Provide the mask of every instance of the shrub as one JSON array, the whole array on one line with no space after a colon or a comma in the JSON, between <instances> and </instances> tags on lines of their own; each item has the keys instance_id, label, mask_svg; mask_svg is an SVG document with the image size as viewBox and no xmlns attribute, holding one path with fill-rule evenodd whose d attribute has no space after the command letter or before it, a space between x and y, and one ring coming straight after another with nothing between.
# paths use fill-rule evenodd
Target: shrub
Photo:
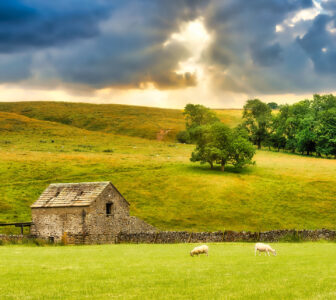
<instances>
[{"instance_id":1,"label":"shrub","mask_svg":"<svg viewBox=\"0 0 336 300\"><path fill-rule=\"evenodd\" d=\"M178 141L178 142L183 143L189 144L191 143L190 136L188 131L181 131L177 133L176 137Z\"/></svg>"}]
</instances>

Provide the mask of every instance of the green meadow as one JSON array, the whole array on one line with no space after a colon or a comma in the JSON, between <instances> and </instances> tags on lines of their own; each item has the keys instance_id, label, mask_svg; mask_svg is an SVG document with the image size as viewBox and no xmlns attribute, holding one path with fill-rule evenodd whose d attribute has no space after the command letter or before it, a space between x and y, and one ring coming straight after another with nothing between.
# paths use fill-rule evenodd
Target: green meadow
<instances>
[{"instance_id":1,"label":"green meadow","mask_svg":"<svg viewBox=\"0 0 336 300\"><path fill-rule=\"evenodd\" d=\"M30 206L49 184L55 182L112 181L131 204L131 214L139 217L162 230L214 231L219 230L245 230L258 231L274 229L312 229L323 228L336 229L336 160L308 157L264 150L258 151L255 157L256 164L239 173L229 167L224 173L217 169L211 171L207 165L201 165L188 161L194 146L181 144L172 141L158 141L154 138L143 138L142 129L134 136L138 124L146 119L141 115L134 114L134 122L128 122L120 135L115 129L90 129L78 123L64 124L60 120L64 113L57 105L61 107L71 106L67 114L78 115L74 120L87 117L81 110L89 112L93 115L98 111L115 114L127 119L132 113L123 111L149 110L153 117L148 123L153 133L158 130L153 124L164 115L175 116L183 126L183 118L181 111L120 106L106 106L83 104L50 103L21 103L14 105L2 103L0 107L4 110L16 110L16 112L0 112L0 222L30 221ZM222 111L221 118L233 126L239 119L240 110ZM52 121L45 120L48 114L59 114L59 119ZM105 116L106 122L113 124L113 117ZM27 117L29 106L36 115ZM167 123L163 123L159 129L168 129ZM116 107L122 109L123 113L116 111ZM13 229L1 229L9 233ZM98 122L102 121L97 117L93 117ZM167 122L168 117L160 121ZM129 135L126 130L133 130Z\"/></svg>"},{"instance_id":2,"label":"green meadow","mask_svg":"<svg viewBox=\"0 0 336 300\"><path fill-rule=\"evenodd\" d=\"M245 243L226 243L224 244L209 244L209 256L189 257L189 251L196 245L188 244L172 244L168 245L130 244L86 246L57 246L43 247L21 246L0 246L0 294L2 299L128 299L324 299L336 299L336 243L281 243L272 245L278 252L277 256L254 256L253 244Z\"/></svg>"}]
</instances>

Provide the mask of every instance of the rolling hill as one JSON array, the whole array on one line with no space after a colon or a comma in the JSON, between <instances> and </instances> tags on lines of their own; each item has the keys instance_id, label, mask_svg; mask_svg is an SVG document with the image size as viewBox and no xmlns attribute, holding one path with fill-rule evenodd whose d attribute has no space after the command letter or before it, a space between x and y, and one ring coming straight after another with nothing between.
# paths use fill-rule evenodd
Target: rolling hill
<instances>
[{"instance_id":1,"label":"rolling hill","mask_svg":"<svg viewBox=\"0 0 336 300\"><path fill-rule=\"evenodd\" d=\"M225 173L188 161L193 146L134 137L99 131L93 131L57 122L36 119L16 113L0 112L0 222L26 221L30 220L30 204L34 202L42 191L52 182L112 181L131 204L131 213L164 230L180 230L209 231L229 229L238 230L262 230L287 228L310 229L325 227L335 229L336 205L336 160L323 159L266 151L258 151L255 158L256 164L237 174L230 166ZM52 111L53 104L49 107L45 104L45 111Z\"/></svg>"},{"instance_id":2,"label":"rolling hill","mask_svg":"<svg viewBox=\"0 0 336 300\"><path fill-rule=\"evenodd\" d=\"M51 121L89 130L133 136L151 139L161 139L171 141L175 140L176 133L183 130L185 126L185 122L182 114L182 110L123 105L109 104L91 104L77 103L55 102L30 102L0 103L0 111L16 113L40 120ZM216 111L222 122L234 127L240 122L241 116L241 110L216 110Z\"/></svg>"}]
</instances>

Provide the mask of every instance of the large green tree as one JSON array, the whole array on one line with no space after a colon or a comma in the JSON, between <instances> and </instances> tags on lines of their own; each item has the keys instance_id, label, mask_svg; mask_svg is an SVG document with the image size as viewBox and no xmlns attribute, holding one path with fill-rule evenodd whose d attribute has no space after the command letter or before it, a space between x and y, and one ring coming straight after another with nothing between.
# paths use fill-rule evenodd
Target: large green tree
<instances>
[{"instance_id":1,"label":"large green tree","mask_svg":"<svg viewBox=\"0 0 336 300\"><path fill-rule=\"evenodd\" d=\"M193 153L190 160L194 162L199 161L202 163L209 163L212 169L215 163L221 165L221 170L224 171L224 169L227 164L231 164L238 169L248 164L253 164L252 159L255 153L255 150L252 144L248 141L246 133L241 129L232 129L222 123L218 122L217 123L197 127L196 132L196 148Z\"/></svg>"},{"instance_id":2,"label":"large green tree","mask_svg":"<svg viewBox=\"0 0 336 300\"><path fill-rule=\"evenodd\" d=\"M184 142L191 143L195 142L197 137L197 128L200 126L207 125L219 122L219 118L217 116L215 112L204 106L199 104L187 104L184 109L183 115L184 115L186 122L186 130L179 133L177 137L180 142Z\"/></svg>"},{"instance_id":3,"label":"large green tree","mask_svg":"<svg viewBox=\"0 0 336 300\"><path fill-rule=\"evenodd\" d=\"M258 149L260 149L263 142L265 142L268 138L270 122L271 122L271 108L267 104L263 102L258 99L253 99L246 101L248 102L244 105L243 118L243 125L247 130L249 134L251 141L258 146Z\"/></svg>"},{"instance_id":4,"label":"large green tree","mask_svg":"<svg viewBox=\"0 0 336 300\"><path fill-rule=\"evenodd\" d=\"M183 115L185 116L186 124L186 129L196 128L197 127L203 125L211 124L219 121L219 118L217 117L215 112L204 106L199 104L193 105L195 104L187 104L184 109Z\"/></svg>"},{"instance_id":5,"label":"large green tree","mask_svg":"<svg viewBox=\"0 0 336 300\"><path fill-rule=\"evenodd\" d=\"M332 155L336 157L336 97L332 95L325 95L321 96L319 95L315 95L312 103L312 107L314 111L314 115L316 120L318 120L315 127L316 135L316 151L319 155L323 154L329 156L327 155Z\"/></svg>"}]
</instances>

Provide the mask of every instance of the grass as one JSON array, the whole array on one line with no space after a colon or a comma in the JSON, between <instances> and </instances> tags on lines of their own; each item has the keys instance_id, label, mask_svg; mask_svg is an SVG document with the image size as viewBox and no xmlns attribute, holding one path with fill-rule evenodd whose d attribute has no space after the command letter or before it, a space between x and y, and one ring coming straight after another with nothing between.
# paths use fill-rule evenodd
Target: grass
<instances>
[{"instance_id":1,"label":"grass","mask_svg":"<svg viewBox=\"0 0 336 300\"><path fill-rule=\"evenodd\" d=\"M248 168L241 173L237 173L228 167L226 173L188 161L194 146L118 135L102 132L95 132L58 123L38 120L12 113L0 112L0 222L30 221L30 205L36 200L44 189L53 182L112 181L131 204L131 214L140 217L162 230L213 231L218 230L244 230L259 231L275 229L310 229L325 228L336 229L335 219L336 213L336 161L267 151L258 151L255 157L256 165ZM1 229L10 232L14 229Z\"/></svg>"},{"instance_id":2,"label":"grass","mask_svg":"<svg viewBox=\"0 0 336 300\"><path fill-rule=\"evenodd\" d=\"M209 244L210 251L209 256L189 257L189 251L196 245L186 244L162 245L111 245L52 247L0 246L0 271L1 275L0 288L1 299L161 299L232 299L335 299L336 295L336 243L281 243L273 245L279 254L274 257L254 256L253 244L243 243Z\"/></svg>"},{"instance_id":3,"label":"grass","mask_svg":"<svg viewBox=\"0 0 336 300\"><path fill-rule=\"evenodd\" d=\"M150 139L157 139L161 130L166 131L162 138L168 141L174 141L177 133L185 128L185 122L182 114L182 110L172 109L164 109L148 107L109 104L103 105L76 103L50 102L24 102L6 103L0 103L0 111L16 113L24 115L28 117L37 119L56 122L93 131L100 131L124 135L140 137ZM231 126L235 126L240 122L242 110L216 110L221 121Z\"/></svg>"},{"instance_id":4,"label":"grass","mask_svg":"<svg viewBox=\"0 0 336 300\"><path fill-rule=\"evenodd\" d=\"M30 206L51 182L112 181L131 204L131 214L139 217L163 230L213 231L218 230L247 230L258 231L274 229L307 229L326 228L335 229L336 203L336 161L265 151L258 151L256 157L256 166L247 168L244 172L238 173L229 168L223 173L218 170L210 170L208 166L191 163L189 159L193 146L91 131L53 122L37 120L12 113L0 112L0 222L30 221Z\"/></svg>"}]
</instances>

